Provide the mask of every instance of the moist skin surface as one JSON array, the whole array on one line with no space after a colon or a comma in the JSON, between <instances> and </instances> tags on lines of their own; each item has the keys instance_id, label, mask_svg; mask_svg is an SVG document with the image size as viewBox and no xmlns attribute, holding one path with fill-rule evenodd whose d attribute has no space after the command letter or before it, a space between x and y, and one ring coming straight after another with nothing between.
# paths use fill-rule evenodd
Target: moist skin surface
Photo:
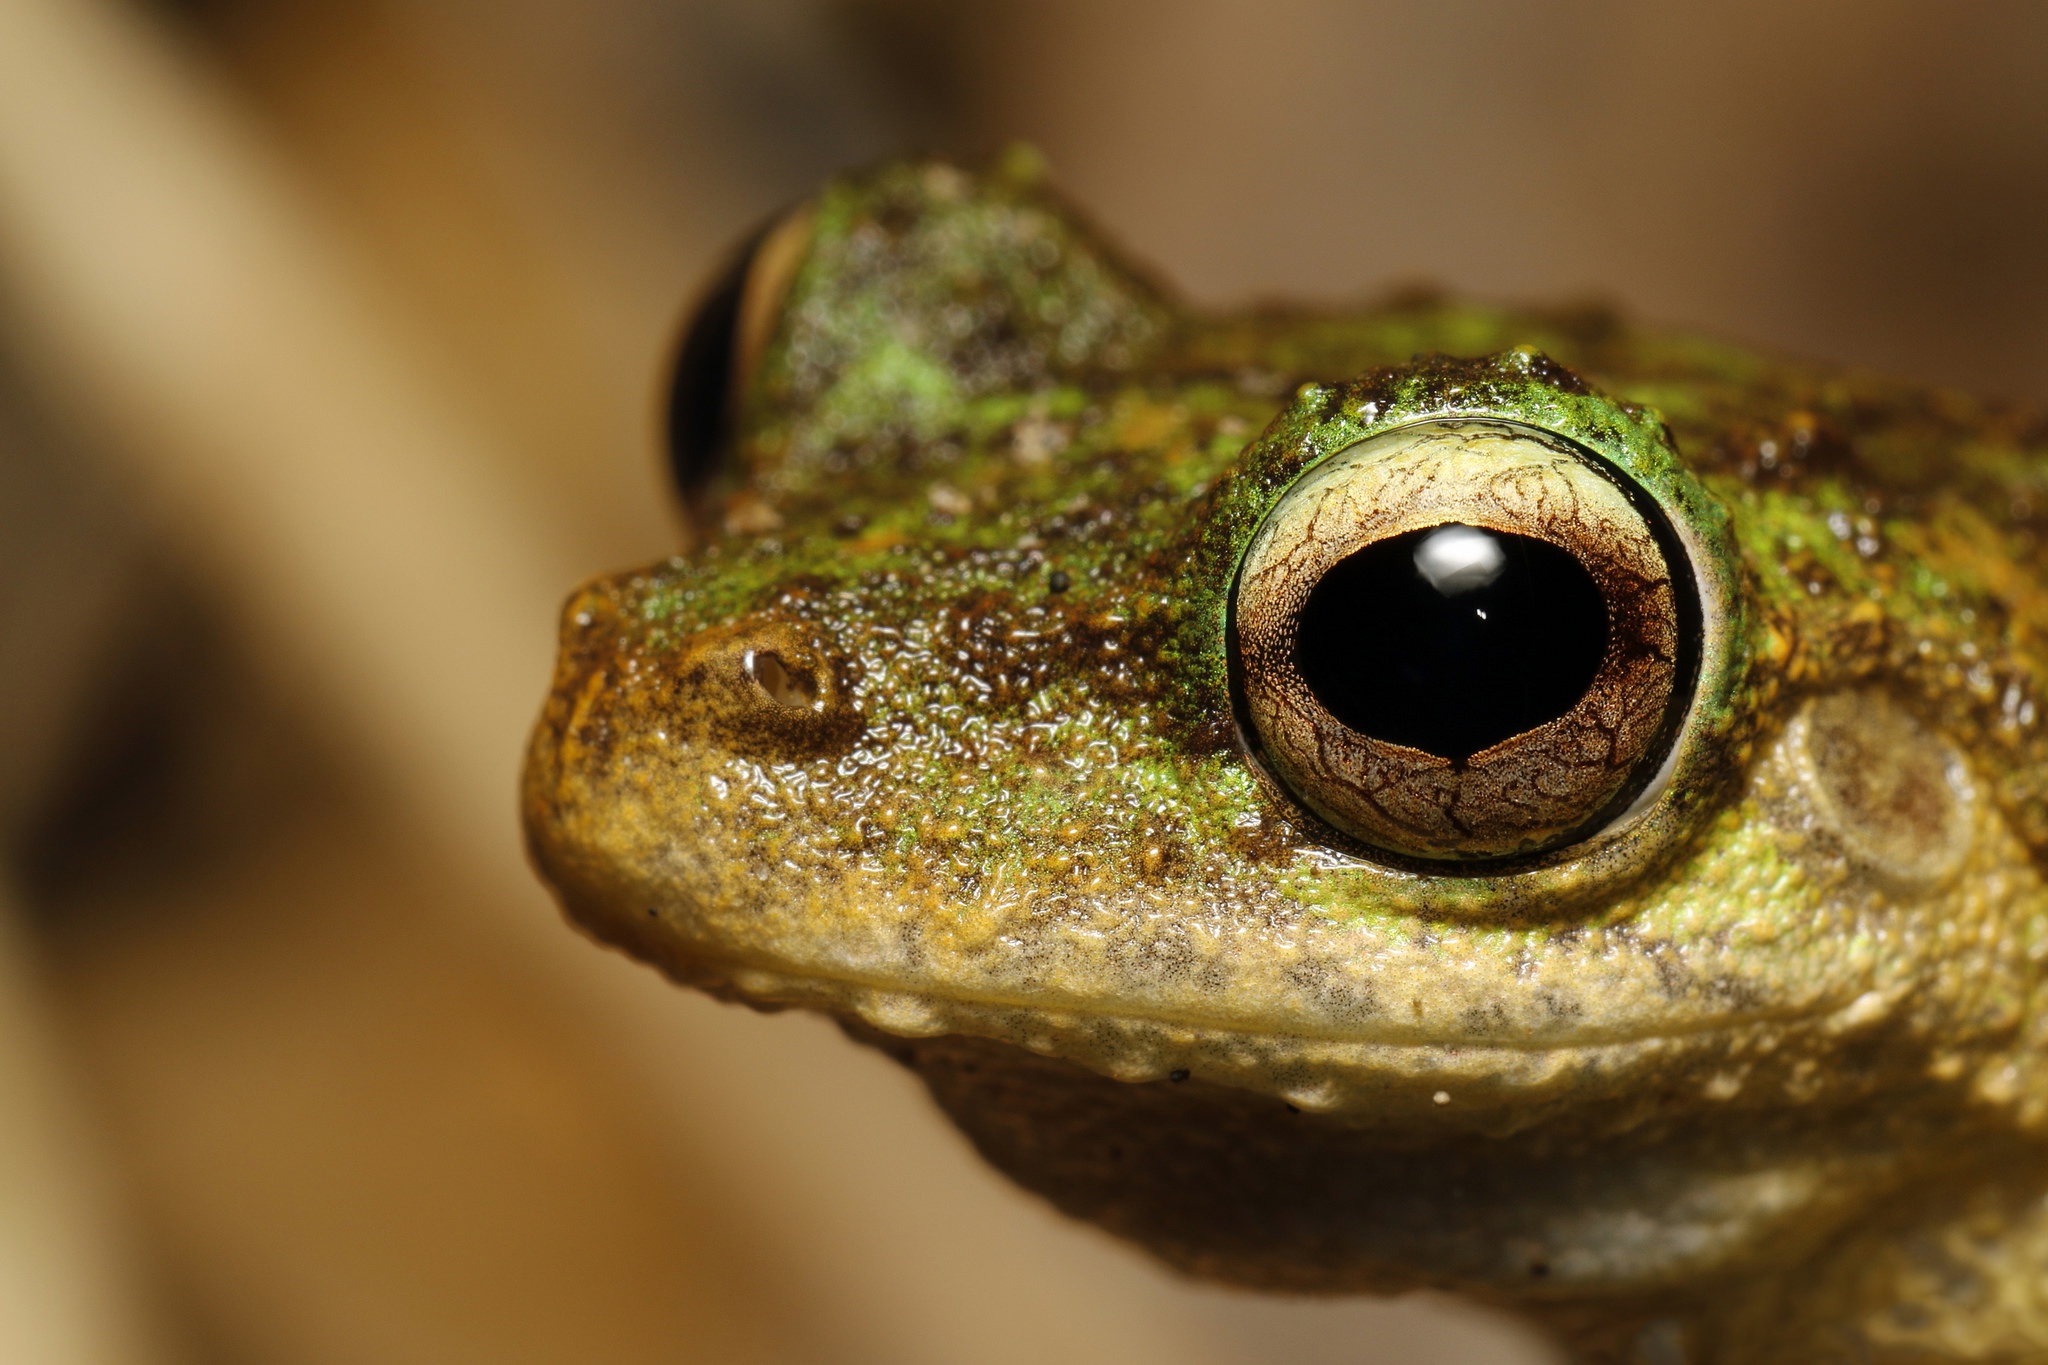
<instances>
[{"instance_id":1,"label":"moist skin surface","mask_svg":"<svg viewBox=\"0 0 2048 1365\"><path fill-rule=\"evenodd\" d=\"M2048 426L1999 405L1630 326L1598 310L1508 311L1415 296L1356 311L1188 312L1107 249L1014 153L984 174L927 161L840 180L762 240L728 307L735 335L682 472L700 544L687 556L587 583L565 607L559 671L529 752L522 807L533 858L578 926L692 986L761 1007L814 1007L917 1070L945 1110L1010 1177L1198 1276L1317 1293L1449 1288L1529 1313L1590 1361L2019 1361L2048 1359L2047 751L2042 728ZM1286 522L1329 461L1427 436L1445 522L1491 517L1636 576L1644 642L1575 731L1447 766L1328 730L1285 675L1288 593L1244 589L1240 571L1323 542L1325 522ZM1497 446L1534 467L1559 451L1613 486L1567 517L1548 494L1462 502ZM1382 479L1346 501L1342 531L1413 516L1415 494ZM1579 810L1547 766L1608 754ZM1516 824L1519 782L1564 805Z\"/></svg>"}]
</instances>

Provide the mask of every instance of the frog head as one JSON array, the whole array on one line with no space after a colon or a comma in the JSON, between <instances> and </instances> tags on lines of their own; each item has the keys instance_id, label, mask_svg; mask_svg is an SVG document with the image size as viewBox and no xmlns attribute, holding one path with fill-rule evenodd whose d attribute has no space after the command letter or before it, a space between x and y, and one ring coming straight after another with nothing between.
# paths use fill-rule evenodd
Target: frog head
<instances>
[{"instance_id":1,"label":"frog head","mask_svg":"<svg viewBox=\"0 0 2048 1365\"><path fill-rule=\"evenodd\" d=\"M1541 1301L1662 1294L1790 1263L1968 1135L2030 1143L2048 1117L2039 1071L2048 759L2036 710L2046 615L2015 500L2032 497L2023 420L1980 405L1623 326L1596 311L1509 312L1413 296L1349 314L1187 312L1108 250L1015 153L984 176L922 162L845 178L757 240L699 314L677 373L677 476L701 543L684 557L586 584L565 608L559 672L529 754L523 809L533 857L578 926L694 986L759 1006L819 1008L916 1067L986 1153L1027 1185L1195 1270L1245 1282L1319 1288L1449 1284Z\"/></svg>"}]
</instances>

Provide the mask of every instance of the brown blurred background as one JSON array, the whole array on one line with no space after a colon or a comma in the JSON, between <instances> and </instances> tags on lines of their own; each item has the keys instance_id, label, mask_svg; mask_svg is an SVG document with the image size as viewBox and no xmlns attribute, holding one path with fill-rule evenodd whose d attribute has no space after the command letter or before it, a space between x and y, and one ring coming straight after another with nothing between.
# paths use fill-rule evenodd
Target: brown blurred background
<instances>
[{"instance_id":1,"label":"brown blurred background","mask_svg":"<svg viewBox=\"0 0 2048 1365\"><path fill-rule=\"evenodd\" d=\"M2034 402L2048 400L2048 8L2034 3L1313 3L783 0L0 0L0 1113L0 1362L551 1362L1541 1362L1545 1348L1495 1318L1430 1300L1290 1303L1183 1284L986 1173L904 1077L811 1018L752 1016L683 994L567 932L521 863L511 797L524 730L546 685L556 601L578 577L674 548L653 423L659 365L684 301L730 240L840 167L913 148L977 155L1026 136L1095 218L1205 305L1284 295L1334 303L1425 280L1490 299L1603 301L1641 317Z\"/></svg>"}]
</instances>

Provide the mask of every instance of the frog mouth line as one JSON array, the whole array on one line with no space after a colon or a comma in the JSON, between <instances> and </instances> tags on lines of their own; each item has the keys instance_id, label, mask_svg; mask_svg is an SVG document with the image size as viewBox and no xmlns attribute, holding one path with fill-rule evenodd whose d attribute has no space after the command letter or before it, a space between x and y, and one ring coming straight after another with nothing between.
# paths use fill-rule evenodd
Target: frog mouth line
<instances>
[{"instance_id":1,"label":"frog mouth line","mask_svg":"<svg viewBox=\"0 0 2048 1365\"><path fill-rule=\"evenodd\" d=\"M1743 1088L1745 1074L1771 1049L1739 1047L1743 1035L1785 1028L1826 1027L1831 1016L1856 1025L1881 1015L1866 995L1833 1010L1763 1013L1688 1027L1543 1040L1464 1037L1387 1040L1246 1027L1243 1022L1195 1023L1124 1011L1112 1015L1087 1008L996 998L939 996L857 978L737 965L715 970L705 964L678 979L755 1005L804 1007L856 1020L885 1034L911 1039L951 1035L992 1039L1131 1083L1198 1079L1276 1097L1302 1110L1393 1118L1435 1115L1455 1097L1462 1113L1506 1115L1542 1095L1544 1110L1615 1098L1638 1086L1644 1071L1701 1073L1697 1079L1715 1098L1730 1098Z\"/></svg>"},{"instance_id":2,"label":"frog mouth line","mask_svg":"<svg viewBox=\"0 0 2048 1365\"><path fill-rule=\"evenodd\" d=\"M789 966L731 963L709 972L687 971L681 974L693 982L727 981L731 993L753 1002L849 1009L877 1027L906 1036L925 1036L953 1030L936 1022L943 1016L958 1011L986 1017L1032 1016L1059 1020L1067 1027L1183 1031L1216 1039L1283 1040L1309 1045L1360 1048L1386 1051L1518 1054L1592 1054L1610 1050L1705 1041L1760 1029L1807 1026L1836 1017L1847 1027L1867 1026L1888 1014L1888 1002L1880 992L1866 991L1839 1003L1720 1016L1641 1030L1613 1029L1524 1038L1472 1033L1371 1035L1316 1028L1306 1020L1266 1028L1244 1020L1127 1009L1106 1010L1089 1001L976 992L942 992L880 977L801 970Z\"/></svg>"}]
</instances>

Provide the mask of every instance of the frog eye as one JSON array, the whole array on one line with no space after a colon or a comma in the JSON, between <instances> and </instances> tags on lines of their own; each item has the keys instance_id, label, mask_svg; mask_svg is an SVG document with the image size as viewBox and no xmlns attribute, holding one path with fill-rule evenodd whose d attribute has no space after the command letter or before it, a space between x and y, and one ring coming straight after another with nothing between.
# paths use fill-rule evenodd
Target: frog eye
<instances>
[{"instance_id":1,"label":"frog eye","mask_svg":"<svg viewBox=\"0 0 2048 1365\"><path fill-rule=\"evenodd\" d=\"M1466 419L1404 427L1364 440L1321 462L1284 494L1257 530L1238 572L1230 625L1233 676L1241 724L1276 777L1309 809L1344 833L1406 859L1479 860L1525 857L1579 841L1616 822L1650 788L1677 736L1699 671L1700 604L1683 547L1652 498L1602 459L1562 437L1519 424Z\"/></svg>"},{"instance_id":2,"label":"frog eye","mask_svg":"<svg viewBox=\"0 0 2048 1365\"><path fill-rule=\"evenodd\" d=\"M784 299L810 239L812 214L806 207L786 215L748 236L697 303L678 349L668 395L667 432L672 478L685 501L695 501L720 469L730 445L738 401L750 383L772 333Z\"/></svg>"}]
</instances>

